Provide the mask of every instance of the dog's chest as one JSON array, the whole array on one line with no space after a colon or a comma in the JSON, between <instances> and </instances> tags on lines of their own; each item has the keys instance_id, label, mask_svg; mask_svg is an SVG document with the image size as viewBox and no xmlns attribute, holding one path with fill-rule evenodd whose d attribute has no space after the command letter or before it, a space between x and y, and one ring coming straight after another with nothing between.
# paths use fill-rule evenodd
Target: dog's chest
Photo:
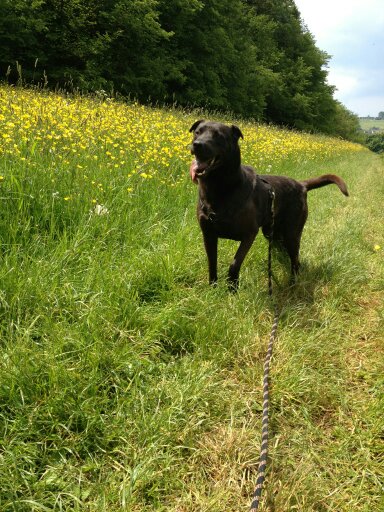
<instances>
[{"instance_id":1,"label":"dog's chest","mask_svg":"<svg viewBox=\"0 0 384 512\"><path fill-rule=\"evenodd\" d=\"M239 204L234 204L230 202L219 205L214 207L207 202L200 198L198 205L198 217L200 226L203 231L209 231L215 233L217 237L241 241L251 231L257 231L258 227L254 216L247 203Z\"/></svg>"}]
</instances>

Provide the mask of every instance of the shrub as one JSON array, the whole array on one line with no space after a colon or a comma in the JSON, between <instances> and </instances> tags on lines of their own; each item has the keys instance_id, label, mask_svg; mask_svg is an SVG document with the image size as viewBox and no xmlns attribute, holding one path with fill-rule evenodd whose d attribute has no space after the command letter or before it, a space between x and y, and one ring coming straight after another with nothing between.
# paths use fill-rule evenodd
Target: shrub
<instances>
[{"instance_id":1,"label":"shrub","mask_svg":"<svg viewBox=\"0 0 384 512\"><path fill-rule=\"evenodd\" d=\"M380 132L382 133L378 133L367 136L366 141L366 143L369 149L374 152L379 153L383 153L384 151L384 132Z\"/></svg>"}]
</instances>

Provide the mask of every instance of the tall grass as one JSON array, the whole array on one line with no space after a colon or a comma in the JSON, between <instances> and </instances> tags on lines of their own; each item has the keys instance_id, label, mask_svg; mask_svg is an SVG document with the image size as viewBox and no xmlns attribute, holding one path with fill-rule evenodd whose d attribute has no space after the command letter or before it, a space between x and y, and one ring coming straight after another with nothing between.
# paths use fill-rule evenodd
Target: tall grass
<instances>
[{"instance_id":1,"label":"tall grass","mask_svg":"<svg viewBox=\"0 0 384 512\"><path fill-rule=\"evenodd\" d=\"M196 189L187 176L187 132L193 118L185 113L157 112L185 131L170 130L176 139L166 141L172 165L152 166L149 156L127 147L117 170L111 161L113 142L106 147L95 141L92 149L67 150L60 141L53 152L43 145L49 132L23 142L14 131L3 143L0 223L1 245L0 327L1 331L0 399L0 510L9 512L54 510L109 511L247 511L256 477L260 432L262 365L272 317L266 282L267 243L259 236L242 269L239 293L229 295L223 278L237 244L221 240L219 253L220 281L216 288L208 287L206 262L195 214ZM290 287L286 257L274 253L275 296L283 310L272 368L272 445L263 511L383 511L383 307L382 222L383 162L368 151L332 150L338 141L305 137L301 140L330 147L328 156L306 157L305 148L277 161L271 155L272 172L302 178L326 172L337 172L348 182L351 198L345 199L334 186L309 194L310 214L302 244L303 269L295 286ZM155 132L153 111L142 118L143 134ZM244 147L244 159L247 163L257 149ZM145 168L139 168L140 154L148 160ZM185 157L178 157L179 148L184 144ZM106 129L105 140L117 134ZM284 142L291 134L278 132Z\"/></svg>"}]
</instances>

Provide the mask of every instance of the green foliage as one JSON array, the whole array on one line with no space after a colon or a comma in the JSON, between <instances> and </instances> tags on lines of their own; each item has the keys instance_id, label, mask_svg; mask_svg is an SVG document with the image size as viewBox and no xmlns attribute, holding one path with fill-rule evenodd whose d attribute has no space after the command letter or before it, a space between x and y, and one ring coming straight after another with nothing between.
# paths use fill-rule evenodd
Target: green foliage
<instances>
[{"instance_id":1,"label":"green foliage","mask_svg":"<svg viewBox=\"0 0 384 512\"><path fill-rule=\"evenodd\" d=\"M248 16L252 21L250 33L253 43L259 50L257 56L258 61L263 63L264 68L272 71L274 75L269 74L271 81L265 83L265 120L310 131L316 130L325 131L327 121L330 111L334 110L333 88L326 84L327 72L323 69L327 64L329 56L317 48L311 34L303 27L299 13L293 1L270 0L266 2L248 1Z\"/></svg>"},{"instance_id":2,"label":"green foliage","mask_svg":"<svg viewBox=\"0 0 384 512\"><path fill-rule=\"evenodd\" d=\"M366 141L366 143L369 149L374 152L379 153L383 153L384 151L384 133L383 132L379 133L378 133L367 136Z\"/></svg>"},{"instance_id":3,"label":"green foliage","mask_svg":"<svg viewBox=\"0 0 384 512\"><path fill-rule=\"evenodd\" d=\"M346 117L333 97L334 88L326 82L329 56L317 48L312 36L304 25L293 0L139 0L37 0L32 2L3 0L0 6L0 72L14 82L22 78L26 82L43 83L53 87L79 87L83 90L105 90L133 96L143 101L174 103L232 112L260 120L308 131L320 131L353 138L352 123L346 123Z\"/></svg>"},{"instance_id":4,"label":"green foliage","mask_svg":"<svg viewBox=\"0 0 384 512\"><path fill-rule=\"evenodd\" d=\"M340 137L362 143L364 142L364 138L360 132L360 122L358 116L347 109L340 102L336 101L335 103L335 107L329 116L324 131Z\"/></svg>"}]
</instances>

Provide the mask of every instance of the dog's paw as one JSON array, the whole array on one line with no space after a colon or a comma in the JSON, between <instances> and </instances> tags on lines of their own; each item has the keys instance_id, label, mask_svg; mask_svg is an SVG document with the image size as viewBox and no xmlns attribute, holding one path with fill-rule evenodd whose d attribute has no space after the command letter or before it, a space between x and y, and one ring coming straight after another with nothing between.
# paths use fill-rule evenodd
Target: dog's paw
<instances>
[{"instance_id":1,"label":"dog's paw","mask_svg":"<svg viewBox=\"0 0 384 512\"><path fill-rule=\"evenodd\" d=\"M230 272L227 279L228 288L231 293L236 293L238 289L239 285L239 274L235 275L231 275Z\"/></svg>"}]
</instances>

